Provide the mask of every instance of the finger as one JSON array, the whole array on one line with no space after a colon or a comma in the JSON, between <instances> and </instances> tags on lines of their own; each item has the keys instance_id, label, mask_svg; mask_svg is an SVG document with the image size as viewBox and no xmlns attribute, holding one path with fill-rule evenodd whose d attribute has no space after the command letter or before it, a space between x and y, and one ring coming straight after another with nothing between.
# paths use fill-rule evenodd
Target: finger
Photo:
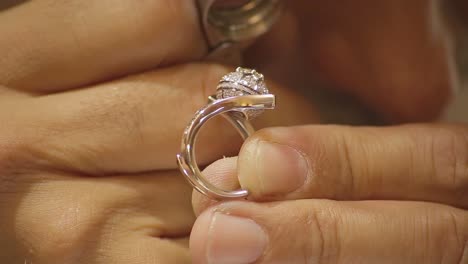
<instances>
[{"instance_id":1,"label":"finger","mask_svg":"<svg viewBox=\"0 0 468 264\"><path fill-rule=\"evenodd\" d=\"M197 220L191 233L190 248L194 263L378 263L463 263L468 261L468 212L437 204L410 202L335 202L323 200L298 200L267 204L261 204L242 202L230 202L215 207L203 213Z\"/></svg>"},{"instance_id":2,"label":"finger","mask_svg":"<svg viewBox=\"0 0 468 264\"><path fill-rule=\"evenodd\" d=\"M39 0L27 2L0 13L0 49L6 53L0 60L0 84L20 89L37 92L45 92L58 91L101 81L164 65L201 58L205 51L205 43L199 27L199 21L194 1L176 0L135 1L129 0L107 1L92 1L84 3L78 0L64 1Z\"/></svg>"},{"instance_id":3,"label":"finger","mask_svg":"<svg viewBox=\"0 0 468 264\"><path fill-rule=\"evenodd\" d=\"M220 77L227 72L226 68L220 66L204 64L193 64L168 68L77 91L40 97L36 97L1 105L7 109L16 109L12 111L0 113L0 120L10 129L2 135L15 144L16 153L32 153L30 157L16 158L22 160L26 159L31 166L36 166L67 170L77 171L87 174L99 175L111 173L138 172L159 169L172 169L176 167L175 156L180 150L180 144L183 131L197 110L206 105L208 95L213 94ZM233 155L239 148L241 140L236 131L221 118L209 123L197 142L198 149L197 160L200 166L204 165L215 160L223 155ZM278 86L272 86L272 91L281 98L277 109L272 113L266 113L258 123L260 127L267 125L307 123L315 119L315 113L304 99Z\"/></svg>"},{"instance_id":4,"label":"finger","mask_svg":"<svg viewBox=\"0 0 468 264\"><path fill-rule=\"evenodd\" d=\"M177 177L178 171L104 177L100 178L84 177L59 173L27 173L17 174L7 182L8 190L0 192L0 230L2 234L0 241L2 248L0 252L0 260L5 263L79 263L189 263L188 247L181 242L189 235L194 218L190 203L190 188L182 177ZM3 180L0 188L5 186Z\"/></svg>"},{"instance_id":5,"label":"finger","mask_svg":"<svg viewBox=\"0 0 468 264\"><path fill-rule=\"evenodd\" d=\"M218 188L225 190L235 190L240 188L239 182L237 176L237 157L231 157L222 159L214 162L205 168L202 173L206 179L212 184ZM206 196L195 190L194 190L192 194L192 204L194 212L196 216L200 215L205 209L216 204L220 202L220 201L212 199Z\"/></svg>"},{"instance_id":6,"label":"finger","mask_svg":"<svg viewBox=\"0 0 468 264\"><path fill-rule=\"evenodd\" d=\"M14 99L16 99L22 97L29 97L32 95L30 94L22 91L18 91L8 87L0 85L0 102L10 102Z\"/></svg>"},{"instance_id":7,"label":"finger","mask_svg":"<svg viewBox=\"0 0 468 264\"><path fill-rule=\"evenodd\" d=\"M252 199L267 200L313 198L325 198L343 200L384 199L432 201L467 208L468 204L468 130L466 125L441 125L411 125L382 128L365 127L321 126L307 126L288 128L274 128L262 130L248 140L242 148L238 158L237 173L241 186L250 191ZM223 165L221 161L211 167L205 175L209 178L213 177L211 172ZM230 171L217 178L232 178L235 172Z\"/></svg>"},{"instance_id":8,"label":"finger","mask_svg":"<svg viewBox=\"0 0 468 264\"><path fill-rule=\"evenodd\" d=\"M306 56L310 61L310 66L318 78L327 85L349 93L362 101L391 122L403 122L433 120L438 117L450 99L451 93L457 88L456 65L452 38L443 21L443 15L437 1L428 0L408 1L400 0L372 1L366 0L357 2L351 0L338 2L322 1L296 1L291 3L301 18L302 34L306 37L302 40L307 48Z\"/></svg>"}]
</instances>

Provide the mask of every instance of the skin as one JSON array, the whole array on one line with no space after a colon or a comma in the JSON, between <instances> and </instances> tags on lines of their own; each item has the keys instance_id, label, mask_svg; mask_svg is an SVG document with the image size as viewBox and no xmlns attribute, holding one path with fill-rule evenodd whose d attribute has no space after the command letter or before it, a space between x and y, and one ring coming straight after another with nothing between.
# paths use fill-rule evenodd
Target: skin
<instances>
[{"instance_id":1,"label":"skin","mask_svg":"<svg viewBox=\"0 0 468 264\"><path fill-rule=\"evenodd\" d=\"M150 1L138 4L133 1L97 1L85 5L80 1L58 1L37 0L15 6L0 13L0 49L8 52L0 61L0 124L0 240L0 263L189 263L188 238L195 217L190 203L191 189L179 172L175 160L183 130L195 111L205 104L221 76L232 70L231 66L195 62L205 54L206 47L198 26L195 7L185 1ZM200 148L199 161L203 167L223 155L232 155L238 151L241 141L236 132L219 119L210 123L202 134L199 143L216 147ZM257 122L258 127L271 126L287 123L291 125L314 122L316 114L306 101L288 89L272 83L272 87L285 99L276 115L267 115ZM311 114L300 115L300 110Z\"/></svg>"},{"instance_id":2,"label":"skin","mask_svg":"<svg viewBox=\"0 0 468 264\"><path fill-rule=\"evenodd\" d=\"M380 241L377 251L369 245L382 234L378 226L388 226L386 219L398 210L401 224L413 219L430 219L426 230L447 230L459 240L449 240L447 258L450 262L460 256L466 236L465 211L450 195L439 195L431 200L422 194L414 195L411 188L404 192L369 197L349 190L340 197L332 193L267 196L260 192L253 198L269 203L226 203L207 209L197 221L192 234L191 256L188 247L188 240L195 218L190 201L191 189L179 174L174 161L183 129L195 111L204 105L220 77L234 67L200 62L207 50L199 27L196 9L191 1L180 0L132 1L128 0L83 2L78 0L66 1L37 0L7 4L9 8L0 11L0 50L6 52L0 60L0 230L0 263L206 263L203 232L204 224L210 220L212 210L228 211L240 218L249 218L263 225L263 230L275 232L274 226L290 222L291 213L297 213L298 224L277 235L290 240L289 233L309 246L286 253L283 246L265 248L265 254L258 262L278 262L299 255L302 260L312 261L321 255L329 256L331 263L353 259L345 242L332 240L322 247L316 247L311 235L318 224L309 226L310 233L298 233L311 216L306 213L327 210L316 223L333 223L337 216L356 219L348 230L359 230L368 219L375 219L374 225L368 226L369 235L356 242L353 231L349 235L363 262L372 262L369 251L395 256L406 248L395 241L407 241L408 232L394 232L387 243ZM418 65L421 73L403 78L390 88L402 91L413 83L427 82L422 98L404 95L402 100L431 101L417 109L411 108L398 112L399 106L385 100L402 101L388 97L378 97L379 93L367 96L369 87L362 86L365 77L378 76L374 84L383 84L388 68L376 63L370 68L382 74L366 71L367 67L359 66L351 81L345 70L322 66L316 61L317 53L327 58L333 50L324 51L314 46L314 40L328 32L303 26L318 21L307 21L313 16L301 14L298 10L314 10L313 6L301 6L292 5L283 19L288 22L277 27L246 52L249 58L246 63L256 67L271 78L269 86L281 100L279 108L256 122L257 127L285 126L291 129L286 139L297 140L301 134L316 134L315 127L306 127L303 133L293 126L318 122L316 110L294 88L294 82L317 72L338 89L354 94L389 121L416 121L436 118L455 86L450 75L452 64L447 36L434 35L434 44L426 47L416 57L400 56L399 64ZM213 121L197 143L211 148L200 148L199 163L206 166L219 157L236 153L241 143L234 131L222 121ZM350 66L359 61L364 65L380 60L387 49L374 41L368 29L348 36L348 42L356 44L342 56ZM292 32L285 40L291 48L298 47L296 57L271 48L270 42L285 32ZM466 153L459 151L448 157L456 157L461 180L453 181L453 186L463 195ZM306 54L304 75L296 76L286 74L300 54ZM324 128L323 134L333 130L348 135L351 146L357 138L365 140L366 135L338 128ZM405 16L418 18L430 2L420 0ZM402 137L411 129L402 127L374 133ZM428 38L419 35L414 41L401 46L410 53ZM339 34L348 32L347 26L362 28L345 20L332 25ZM437 254L437 245L428 237L427 247L421 249L420 255ZM212 202L194 196L194 207L199 214ZM379 199L403 200L406 204L384 201L362 202L345 202L341 200ZM243 146L240 158L249 146L269 132L264 130ZM240 184L256 192L256 183L240 176ZM219 178L220 184L238 181L234 172ZM366 43L374 43L375 52L363 57ZM427 211L441 212L441 220L433 220ZM450 146L464 146L459 135ZM341 157L331 152L329 159L339 163ZM394 230L410 230L411 226L395 225ZM343 256L335 253L337 244L343 245ZM460 135L466 135L466 127L456 128ZM333 190L334 185L324 182L325 190ZM277 57L276 64L268 63L273 54ZM388 90L388 86L375 85L375 89ZM400 262L416 260L409 255ZM298 146L313 144L305 139ZM334 202L315 198L326 198L339 200ZM395 10L386 18L392 21ZM454 164L449 158L442 163ZM431 204L417 202L429 199ZM452 171L442 166L441 172ZM355 177L362 176L358 168ZM334 145L323 145L325 150ZM381 159L388 160L383 152ZM276 206L272 212L268 206Z\"/></svg>"},{"instance_id":3,"label":"skin","mask_svg":"<svg viewBox=\"0 0 468 264\"><path fill-rule=\"evenodd\" d=\"M222 188L228 189L240 186L250 191L248 201L216 202L197 193L193 194L194 209L199 215L191 235L191 249L196 263L248 263L240 259L229 261L227 247L232 252L246 252L245 241L249 241L249 234L239 235L244 225L219 216L233 216L256 223L268 242L256 252L248 252L250 263L466 263L468 259L468 146L468 127L464 125L410 125L381 128L308 125L285 128L270 128L259 131L244 144L238 157L220 160L205 169L205 176ZM236 240L232 239L233 234L227 233L226 229L236 230Z\"/></svg>"},{"instance_id":4,"label":"skin","mask_svg":"<svg viewBox=\"0 0 468 264\"><path fill-rule=\"evenodd\" d=\"M204 170L204 174L211 182L225 189L243 188L251 191L247 201L213 201L194 191L193 204L198 217L191 234L190 249L195 263L468 263L468 257L468 139L468 128L466 124L439 124L435 123L384 127L306 126L271 128L259 131L244 144L238 157L219 160ZM285 20L285 24L296 30L289 32L297 43L281 40L287 30L279 27L264 40L267 48L257 50L265 61L263 65L280 75L290 76L297 70L311 70L323 82L338 90L355 96L389 122L421 121L434 120L440 113L453 92L457 90L456 75L453 64L452 41L442 22L432 13L435 1L364 1L316 2L296 1L292 8L298 16L297 22ZM297 52L295 60L284 51L276 49L275 40ZM276 65L268 54L268 47L276 51L284 68ZM291 65L302 65L296 69Z\"/></svg>"}]
</instances>

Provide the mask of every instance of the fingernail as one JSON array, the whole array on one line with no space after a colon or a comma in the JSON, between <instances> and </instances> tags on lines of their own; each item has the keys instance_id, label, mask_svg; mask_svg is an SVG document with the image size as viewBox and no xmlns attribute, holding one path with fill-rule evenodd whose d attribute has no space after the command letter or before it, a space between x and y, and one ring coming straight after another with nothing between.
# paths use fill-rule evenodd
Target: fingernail
<instances>
[{"instance_id":1,"label":"fingernail","mask_svg":"<svg viewBox=\"0 0 468 264\"><path fill-rule=\"evenodd\" d=\"M292 147L287 145L266 141L258 141L255 151L249 152L256 156L249 160L255 163L250 165L256 169L252 172L256 175L252 175L249 177L258 177L258 184L262 195L269 195L286 194L294 191L303 186L307 176L308 170L308 164L303 154Z\"/></svg>"},{"instance_id":2,"label":"fingernail","mask_svg":"<svg viewBox=\"0 0 468 264\"><path fill-rule=\"evenodd\" d=\"M218 213L214 213L208 230L208 238L206 251L208 263L220 263L227 264L252 263L262 256L268 240L266 235L262 228L256 223L250 219Z\"/></svg>"}]
</instances>

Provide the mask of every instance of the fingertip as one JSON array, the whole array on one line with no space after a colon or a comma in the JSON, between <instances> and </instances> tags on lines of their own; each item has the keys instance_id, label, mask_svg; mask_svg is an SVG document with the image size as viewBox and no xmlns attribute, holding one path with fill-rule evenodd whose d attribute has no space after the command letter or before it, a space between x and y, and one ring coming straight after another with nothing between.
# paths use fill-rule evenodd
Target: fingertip
<instances>
[{"instance_id":1,"label":"fingertip","mask_svg":"<svg viewBox=\"0 0 468 264\"><path fill-rule=\"evenodd\" d=\"M221 159L214 162L204 169L202 173L204 178L213 185L218 188L224 190L234 190L240 188L237 175L237 163L238 157L225 157Z\"/></svg>"},{"instance_id":2,"label":"fingertip","mask_svg":"<svg viewBox=\"0 0 468 264\"><path fill-rule=\"evenodd\" d=\"M200 264L207 263L206 255L206 241L208 240L209 228L211 220L213 214L210 209L210 211L206 211L201 214L196 220L191 232L189 244L190 252L192 258L193 264Z\"/></svg>"},{"instance_id":3,"label":"fingertip","mask_svg":"<svg viewBox=\"0 0 468 264\"><path fill-rule=\"evenodd\" d=\"M239 159L239 178L242 187L250 191L253 198L257 200L278 196L285 196L293 192L303 186L306 180L309 169L309 165L302 152L289 144L262 139L251 141L245 145Z\"/></svg>"},{"instance_id":4,"label":"fingertip","mask_svg":"<svg viewBox=\"0 0 468 264\"><path fill-rule=\"evenodd\" d=\"M221 159L214 162L205 168L202 173L207 180L217 187L222 188L233 188L238 186L238 183L236 175L237 169L237 163L238 157L226 157Z\"/></svg>"},{"instance_id":5,"label":"fingertip","mask_svg":"<svg viewBox=\"0 0 468 264\"><path fill-rule=\"evenodd\" d=\"M252 263L262 256L268 243L268 236L264 229L256 222L248 217L238 216L228 213L223 212L221 208L213 208L201 214L193 227L190 239L190 247L193 263L224 263L228 264L241 263ZM240 204L231 204L231 206L237 206Z\"/></svg>"},{"instance_id":6,"label":"fingertip","mask_svg":"<svg viewBox=\"0 0 468 264\"><path fill-rule=\"evenodd\" d=\"M224 190L233 190L239 188L239 184L237 176L237 157L228 157L216 161L211 164L202 171L202 173L205 179L212 184L217 187ZM195 215L199 215L202 211L211 206L217 203L218 201L211 199L200 193L194 190L192 197L192 202L193 208Z\"/></svg>"},{"instance_id":7,"label":"fingertip","mask_svg":"<svg viewBox=\"0 0 468 264\"><path fill-rule=\"evenodd\" d=\"M258 147L260 139L257 135L255 135L245 142L240 151L238 161L238 178L241 186L249 191L249 195L256 197L260 187L261 187L257 173L256 165L258 156Z\"/></svg>"}]
</instances>

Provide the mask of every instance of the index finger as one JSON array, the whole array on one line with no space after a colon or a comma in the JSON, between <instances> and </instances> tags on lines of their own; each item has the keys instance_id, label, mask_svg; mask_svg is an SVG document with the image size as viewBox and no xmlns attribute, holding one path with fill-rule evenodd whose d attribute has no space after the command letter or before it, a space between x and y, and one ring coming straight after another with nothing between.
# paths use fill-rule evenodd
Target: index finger
<instances>
[{"instance_id":1,"label":"index finger","mask_svg":"<svg viewBox=\"0 0 468 264\"><path fill-rule=\"evenodd\" d=\"M195 1L177 0L136 1L130 0L104 1L60 1L41 0L27 2L0 12L0 49L7 54L0 59L0 83L6 86L29 91L42 92L58 91L97 82L149 69L158 66L200 58L205 53L206 45L201 33Z\"/></svg>"}]
</instances>

